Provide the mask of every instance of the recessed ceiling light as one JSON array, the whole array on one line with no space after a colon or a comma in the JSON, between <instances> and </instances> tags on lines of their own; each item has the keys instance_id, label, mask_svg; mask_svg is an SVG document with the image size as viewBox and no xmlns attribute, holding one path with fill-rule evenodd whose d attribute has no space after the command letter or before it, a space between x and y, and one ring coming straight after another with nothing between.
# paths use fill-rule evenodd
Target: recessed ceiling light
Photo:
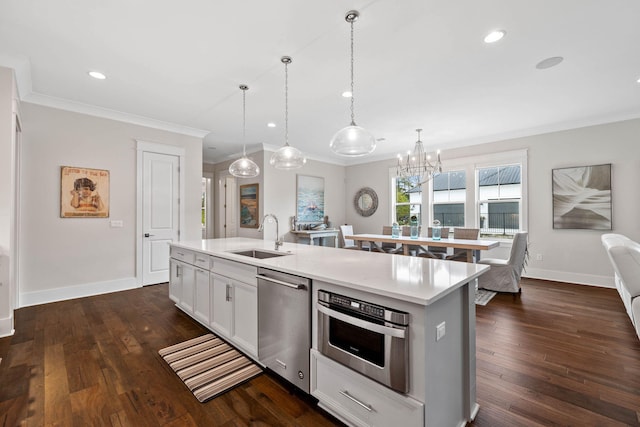
<instances>
[{"instance_id":1,"label":"recessed ceiling light","mask_svg":"<svg viewBox=\"0 0 640 427\"><path fill-rule=\"evenodd\" d=\"M275 128L276 126L277 125L273 122L269 122L268 124L267 122L267 127L271 128Z\"/></svg>"},{"instance_id":2,"label":"recessed ceiling light","mask_svg":"<svg viewBox=\"0 0 640 427\"><path fill-rule=\"evenodd\" d=\"M350 91L346 91L342 93L342 97L348 98L352 97L352 92Z\"/></svg>"},{"instance_id":3,"label":"recessed ceiling light","mask_svg":"<svg viewBox=\"0 0 640 427\"><path fill-rule=\"evenodd\" d=\"M486 43L492 43L496 42L500 40L505 36L506 32L507 31L501 30L496 30L491 32L485 36L484 41Z\"/></svg>"},{"instance_id":4,"label":"recessed ceiling light","mask_svg":"<svg viewBox=\"0 0 640 427\"><path fill-rule=\"evenodd\" d=\"M92 77L96 79L102 80L106 79L106 75L100 72L96 71L91 71L87 73Z\"/></svg>"},{"instance_id":5,"label":"recessed ceiling light","mask_svg":"<svg viewBox=\"0 0 640 427\"><path fill-rule=\"evenodd\" d=\"M543 60L536 64L536 68L539 69L547 69L555 66L559 64L563 61L564 57L550 57Z\"/></svg>"},{"instance_id":6,"label":"recessed ceiling light","mask_svg":"<svg viewBox=\"0 0 640 427\"><path fill-rule=\"evenodd\" d=\"M640 83L640 78L639 79L638 77L637 82Z\"/></svg>"}]
</instances>

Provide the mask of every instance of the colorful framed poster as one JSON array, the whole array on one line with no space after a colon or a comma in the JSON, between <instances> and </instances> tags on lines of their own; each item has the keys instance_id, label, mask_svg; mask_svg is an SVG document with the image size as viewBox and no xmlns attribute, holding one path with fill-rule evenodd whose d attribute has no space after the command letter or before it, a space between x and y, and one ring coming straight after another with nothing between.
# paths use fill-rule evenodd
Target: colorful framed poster
<instances>
[{"instance_id":1,"label":"colorful framed poster","mask_svg":"<svg viewBox=\"0 0 640 427\"><path fill-rule=\"evenodd\" d=\"M303 175L297 175L297 189L296 214L298 223L320 223L324 221L325 212L324 201L324 178L320 177L307 176Z\"/></svg>"},{"instance_id":2,"label":"colorful framed poster","mask_svg":"<svg viewBox=\"0 0 640 427\"><path fill-rule=\"evenodd\" d=\"M109 170L93 169L80 167L62 166L61 168L60 195L60 214L61 218L105 218L109 217L109 194L110 190L109 181Z\"/></svg>"},{"instance_id":3,"label":"colorful framed poster","mask_svg":"<svg viewBox=\"0 0 640 427\"><path fill-rule=\"evenodd\" d=\"M245 228L259 228L259 183L254 184L240 185L240 227Z\"/></svg>"}]
</instances>

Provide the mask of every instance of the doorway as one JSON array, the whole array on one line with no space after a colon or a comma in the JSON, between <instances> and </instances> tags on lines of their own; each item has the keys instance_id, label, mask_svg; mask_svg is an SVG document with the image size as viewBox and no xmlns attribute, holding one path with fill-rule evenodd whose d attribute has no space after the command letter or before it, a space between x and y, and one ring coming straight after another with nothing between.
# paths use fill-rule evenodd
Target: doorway
<instances>
[{"instance_id":1,"label":"doorway","mask_svg":"<svg viewBox=\"0 0 640 427\"><path fill-rule=\"evenodd\" d=\"M218 172L217 187L217 216L218 218L216 230L216 237L222 238L235 237L238 235L237 195L237 185L236 178L226 172Z\"/></svg>"},{"instance_id":2,"label":"doorway","mask_svg":"<svg viewBox=\"0 0 640 427\"><path fill-rule=\"evenodd\" d=\"M183 148L160 144L137 141L137 176L139 193L137 197L137 258L136 273L138 284L142 286L166 282L169 280L169 253L170 243L180 240L180 233L184 226L184 203L182 203L184 191L184 169L185 153Z\"/></svg>"}]
</instances>

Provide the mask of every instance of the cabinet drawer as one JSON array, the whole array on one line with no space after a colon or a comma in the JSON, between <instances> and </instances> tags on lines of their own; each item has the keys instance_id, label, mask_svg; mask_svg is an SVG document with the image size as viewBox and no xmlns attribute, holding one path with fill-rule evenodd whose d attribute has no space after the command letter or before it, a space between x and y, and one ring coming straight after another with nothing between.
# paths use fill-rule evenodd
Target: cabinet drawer
<instances>
[{"instance_id":1,"label":"cabinet drawer","mask_svg":"<svg viewBox=\"0 0 640 427\"><path fill-rule=\"evenodd\" d=\"M170 257L190 264L194 264L195 260L195 252L186 249L171 246Z\"/></svg>"},{"instance_id":2,"label":"cabinet drawer","mask_svg":"<svg viewBox=\"0 0 640 427\"><path fill-rule=\"evenodd\" d=\"M237 280L247 284L257 286L257 281L256 277L257 271L257 267L241 263L220 258L212 257L211 262L211 271L223 276Z\"/></svg>"},{"instance_id":3,"label":"cabinet drawer","mask_svg":"<svg viewBox=\"0 0 640 427\"><path fill-rule=\"evenodd\" d=\"M359 426L422 426L424 421L424 405L412 398L395 392L325 357L316 351L311 349L311 394L320 400L321 406L351 424Z\"/></svg>"},{"instance_id":4,"label":"cabinet drawer","mask_svg":"<svg viewBox=\"0 0 640 427\"><path fill-rule=\"evenodd\" d=\"M195 259L194 264L202 269L209 271L211 267L210 256L205 254L199 253L195 253L194 255Z\"/></svg>"}]
</instances>

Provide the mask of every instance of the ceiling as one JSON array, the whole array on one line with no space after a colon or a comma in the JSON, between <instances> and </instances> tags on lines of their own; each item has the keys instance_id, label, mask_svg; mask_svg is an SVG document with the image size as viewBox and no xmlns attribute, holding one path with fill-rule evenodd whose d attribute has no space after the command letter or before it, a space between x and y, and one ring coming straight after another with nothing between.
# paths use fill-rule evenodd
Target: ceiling
<instances>
[{"instance_id":1,"label":"ceiling","mask_svg":"<svg viewBox=\"0 0 640 427\"><path fill-rule=\"evenodd\" d=\"M345 165L391 157L413 147L417 128L423 128L422 139L429 150L450 148L589 125L640 117L640 57L636 44L640 39L640 2L628 0L448 1L419 0L321 1L279 0L271 1L249 0L109 0L3 0L0 4L0 65L15 68L22 100L161 128L204 137L204 162L226 161L242 152L242 83L250 86L246 96L246 151L283 146L285 100L283 54L294 58L289 68L289 142L311 158ZM349 88L349 25L343 18L349 9L358 9L361 15L355 26L355 121L380 139L374 155L352 159L332 155L327 145L333 134L350 122L349 99L340 95ZM506 36L495 44L484 44L483 37L493 29L506 29ZM558 66L540 70L535 67L541 60L558 56L565 58ZM107 80L94 80L86 74L93 69L107 74Z\"/></svg>"}]
</instances>

